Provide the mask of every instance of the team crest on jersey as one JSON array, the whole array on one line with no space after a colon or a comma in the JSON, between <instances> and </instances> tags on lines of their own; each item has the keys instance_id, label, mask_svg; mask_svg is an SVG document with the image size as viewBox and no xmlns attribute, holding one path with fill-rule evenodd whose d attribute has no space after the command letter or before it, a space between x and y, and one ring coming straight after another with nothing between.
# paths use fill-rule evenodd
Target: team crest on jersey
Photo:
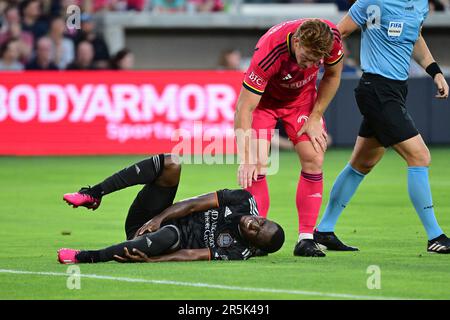
<instances>
[{"instance_id":1,"label":"team crest on jersey","mask_svg":"<svg viewBox=\"0 0 450 320\"><path fill-rule=\"evenodd\" d=\"M389 24L388 32L388 36L391 37L400 37L401 33L402 34L404 22L392 22L392 20Z\"/></svg>"},{"instance_id":2,"label":"team crest on jersey","mask_svg":"<svg viewBox=\"0 0 450 320\"><path fill-rule=\"evenodd\" d=\"M233 239L229 233L223 233L219 234L217 242L220 248L221 247L228 247L232 244L233 240Z\"/></svg>"}]
</instances>

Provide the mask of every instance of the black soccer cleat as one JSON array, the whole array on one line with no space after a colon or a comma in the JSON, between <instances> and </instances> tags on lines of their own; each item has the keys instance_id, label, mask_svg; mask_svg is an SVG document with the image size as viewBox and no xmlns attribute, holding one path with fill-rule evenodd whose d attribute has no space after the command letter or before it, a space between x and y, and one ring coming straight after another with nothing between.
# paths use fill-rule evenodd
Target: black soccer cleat
<instances>
[{"instance_id":1,"label":"black soccer cleat","mask_svg":"<svg viewBox=\"0 0 450 320\"><path fill-rule=\"evenodd\" d=\"M296 245L293 253L295 256L314 257L324 257L326 256L324 252L323 252L315 241L311 239L301 239Z\"/></svg>"},{"instance_id":2,"label":"black soccer cleat","mask_svg":"<svg viewBox=\"0 0 450 320\"><path fill-rule=\"evenodd\" d=\"M342 241L340 241L334 232L320 232L316 230L314 230L314 240L319 244L322 246L326 247L327 250L334 251L359 251L358 247L353 247L345 245Z\"/></svg>"},{"instance_id":3,"label":"black soccer cleat","mask_svg":"<svg viewBox=\"0 0 450 320\"><path fill-rule=\"evenodd\" d=\"M443 234L438 237L434 239L428 241L427 251L430 253L435 253L446 254L450 253L450 239L444 234Z\"/></svg>"}]
</instances>

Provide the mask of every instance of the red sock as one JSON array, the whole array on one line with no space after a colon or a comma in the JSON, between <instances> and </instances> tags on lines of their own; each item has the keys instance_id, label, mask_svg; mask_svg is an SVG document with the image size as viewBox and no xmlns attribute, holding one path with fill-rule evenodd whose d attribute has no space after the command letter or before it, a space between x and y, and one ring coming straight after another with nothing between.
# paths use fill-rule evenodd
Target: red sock
<instances>
[{"instance_id":1,"label":"red sock","mask_svg":"<svg viewBox=\"0 0 450 320\"><path fill-rule=\"evenodd\" d=\"M298 212L299 226L299 233L308 233L312 234L317 220L322 202L323 184L322 173L318 174L309 174L302 171L297 188L296 199L296 203Z\"/></svg>"},{"instance_id":2,"label":"red sock","mask_svg":"<svg viewBox=\"0 0 450 320\"><path fill-rule=\"evenodd\" d=\"M254 197L258 207L259 215L265 218L267 215L270 203L268 187L266 177L265 175L258 175L257 181L252 181L252 186L245 189L250 192Z\"/></svg>"}]
</instances>

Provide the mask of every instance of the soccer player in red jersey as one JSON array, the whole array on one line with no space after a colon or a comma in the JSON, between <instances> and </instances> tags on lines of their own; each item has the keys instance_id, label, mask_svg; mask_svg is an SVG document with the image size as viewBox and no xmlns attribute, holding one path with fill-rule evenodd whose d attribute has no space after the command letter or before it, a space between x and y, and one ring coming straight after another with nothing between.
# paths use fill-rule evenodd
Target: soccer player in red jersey
<instances>
[{"instance_id":1,"label":"soccer player in red jersey","mask_svg":"<svg viewBox=\"0 0 450 320\"><path fill-rule=\"evenodd\" d=\"M261 37L256 46L250 66L246 73L237 103L235 117L235 130L240 161L238 172L238 183L255 197L260 214L265 217L269 208L269 194L266 180L267 166L269 157L270 143L277 119L281 119L300 159L302 169L297 187L296 200L299 224L299 238L294 250L294 256L325 256L313 239L313 229L316 223L322 201L323 182L322 177L322 166L327 144L327 135L323 118L324 112L335 95L340 83L342 67L343 51L341 37L335 25L329 21L318 19L300 19L277 24ZM324 65L324 74L317 90L316 83L320 65Z\"/></svg>"}]
</instances>

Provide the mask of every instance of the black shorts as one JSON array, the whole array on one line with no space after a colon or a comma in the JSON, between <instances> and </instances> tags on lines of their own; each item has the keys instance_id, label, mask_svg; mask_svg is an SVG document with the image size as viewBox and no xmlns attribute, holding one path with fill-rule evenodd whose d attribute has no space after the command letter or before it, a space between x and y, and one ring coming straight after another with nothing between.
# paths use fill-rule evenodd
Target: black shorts
<instances>
[{"instance_id":1,"label":"black shorts","mask_svg":"<svg viewBox=\"0 0 450 320\"><path fill-rule=\"evenodd\" d=\"M404 141L413 137L419 134L414 122L406 109L405 103L408 89L407 86L407 81L401 81L389 79L379 75L364 73L360 80L358 87L355 90L355 97L360 111L364 118L360 127L359 136L369 138L376 138L384 147L388 147Z\"/></svg>"},{"instance_id":2,"label":"black shorts","mask_svg":"<svg viewBox=\"0 0 450 320\"><path fill-rule=\"evenodd\" d=\"M125 224L125 228L126 236L128 240L132 239L137 230L143 226L148 221L172 205L177 192L178 185L173 187L161 187L154 183L145 185L137 195L129 209L127 218Z\"/></svg>"}]
</instances>

